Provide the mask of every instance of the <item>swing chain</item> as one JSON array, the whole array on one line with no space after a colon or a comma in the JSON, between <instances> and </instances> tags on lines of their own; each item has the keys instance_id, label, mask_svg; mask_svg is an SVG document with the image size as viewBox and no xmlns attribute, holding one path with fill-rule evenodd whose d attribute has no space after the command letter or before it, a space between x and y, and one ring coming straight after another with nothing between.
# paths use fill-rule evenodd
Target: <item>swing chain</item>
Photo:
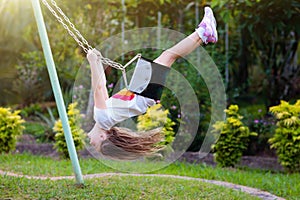
<instances>
[{"instance_id":1,"label":"swing chain","mask_svg":"<svg viewBox=\"0 0 300 200\"><path fill-rule=\"evenodd\" d=\"M77 42L79 46L83 48L84 52L87 53L89 49L84 46L83 42L81 42L75 34L69 29L68 25L64 23L63 19L59 16L58 15L54 9L50 6L46 0L42 0L43 3L53 15L54 15L58 22L62 24L65 30L67 30L70 36ZM55 2L55 4L56 6L54 7L58 8L58 7ZM89 44L88 46L90 47ZM91 47L90 49L92 49Z\"/></svg>"},{"instance_id":2,"label":"swing chain","mask_svg":"<svg viewBox=\"0 0 300 200\"><path fill-rule=\"evenodd\" d=\"M68 22L68 23L70 26L75 32L80 39L81 37L82 42L86 45L87 45L89 49L93 49L92 48L87 41L75 27L73 23L70 20L64 13L61 9L61 8L58 7L56 2L53 0L51 0L52 5L56 8L56 9L63 17L66 22Z\"/></svg>"},{"instance_id":3,"label":"swing chain","mask_svg":"<svg viewBox=\"0 0 300 200\"><path fill-rule=\"evenodd\" d=\"M75 27L73 23L70 20L58 6L56 2L53 0L51 0L52 5L53 5L58 12L63 16L64 20L59 16L55 10L51 7L47 1L48 0L42 0L43 3L54 16L57 20L57 21L63 25L64 29L68 31L69 35L73 38L84 51L86 53L88 53L88 50L92 50L93 48L81 34ZM125 66L124 66L121 64L113 61L108 58L103 57L102 55L97 55L100 57L101 61L104 65L107 65L112 67L123 71L125 70ZM75 32L75 34L64 21L65 20L66 21ZM82 41L79 40L81 39Z\"/></svg>"},{"instance_id":4,"label":"swing chain","mask_svg":"<svg viewBox=\"0 0 300 200\"><path fill-rule=\"evenodd\" d=\"M104 65L107 65L112 67L116 69L122 70L126 68L121 64L113 61L108 58L102 57L100 57L101 61Z\"/></svg>"}]
</instances>

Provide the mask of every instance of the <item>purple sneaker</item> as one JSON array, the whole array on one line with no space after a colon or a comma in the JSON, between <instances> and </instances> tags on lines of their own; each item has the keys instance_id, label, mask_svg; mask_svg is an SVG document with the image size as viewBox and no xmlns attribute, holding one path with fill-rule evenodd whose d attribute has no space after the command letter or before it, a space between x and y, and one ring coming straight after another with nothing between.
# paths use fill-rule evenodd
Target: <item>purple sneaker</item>
<instances>
[{"instance_id":1,"label":"purple sneaker","mask_svg":"<svg viewBox=\"0 0 300 200\"><path fill-rule=\"evenodd\" d=\"M196 30L196 31L203 42L205 44L212 43L216 43L218 40L218 34L216 29L217 25L216 22L212 9L209 7L205 7L204 10L205 13L203 18L201 22Z\"/></svg>"}]
</instances>

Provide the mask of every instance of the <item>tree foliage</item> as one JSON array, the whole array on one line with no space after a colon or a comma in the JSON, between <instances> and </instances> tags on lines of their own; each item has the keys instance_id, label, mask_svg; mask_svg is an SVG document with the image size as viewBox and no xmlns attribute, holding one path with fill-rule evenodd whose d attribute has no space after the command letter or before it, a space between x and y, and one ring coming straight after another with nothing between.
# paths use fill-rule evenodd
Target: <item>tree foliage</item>
<instances>
[{"instance_id":1,"label":"tree foliage","mask_svg":"<svg viewBox=\"0 0 300 200\"><path fill-rule=\"evenodd\" d=\"M41 52L33 51L34 52L22 53L19 63L16 67L17 71L17 76L13 82L12 80L11 90L8 92L15 96L15 99L21 101L22 107L27 106L36 102L43 102L47 100L51 97L50 87L50 83L47 74L45 61Z\"/></svg>"},{"instance_id":2,"label":"tree foliage","mask_svg":"<svg viewBox=\"0 0 300 200\"><path fill-rule=\"evenodd\" d=\"M236 0L232 1L226 0L213 0L213 6L219 10L220 15L226 23L229 23L231 34L238 32L238 37L240 38L239 51L235 59L239 59L239 67L235 76L236 86L240 85L245 86L243 91L248 93L250 84L249 73L250 69L255 70L253 66L262 68L266 81L261 83L261 87L263 87L263 92L268 100L267 104L272 105L277 104L280 99L289 99L295 97L299 91L299 87L295 83L299 82L299 63L297 59L297 55L300 32L300 2L296 0L286 0L272 1L250 0L240 1ZM233 37L230 41L234 40Z\"/></svg>"}]
</instances>

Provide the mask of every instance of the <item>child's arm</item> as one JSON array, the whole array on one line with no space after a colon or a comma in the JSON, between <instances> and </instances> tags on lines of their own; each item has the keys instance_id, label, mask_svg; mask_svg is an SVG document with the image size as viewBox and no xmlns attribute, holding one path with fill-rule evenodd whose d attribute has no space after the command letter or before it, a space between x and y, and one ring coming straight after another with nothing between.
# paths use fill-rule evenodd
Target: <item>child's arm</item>
<instances>
[{"instance_id":1,"label":"child's arm","mask_svg":"<svg viewBox=\"0 0 300 200\"><path fill-rule=\"evenodd\" d=\"M91 79L92 89L94 92L94 101L95 107L99 108L100 109L106 109L106 105L105 101L109 98L106 86L106 79L105 74L102 63L101 62L98 58L97 54L101 54L95 49L88 51L87 58L91 67Z\"/></svg>"}]
</instances>

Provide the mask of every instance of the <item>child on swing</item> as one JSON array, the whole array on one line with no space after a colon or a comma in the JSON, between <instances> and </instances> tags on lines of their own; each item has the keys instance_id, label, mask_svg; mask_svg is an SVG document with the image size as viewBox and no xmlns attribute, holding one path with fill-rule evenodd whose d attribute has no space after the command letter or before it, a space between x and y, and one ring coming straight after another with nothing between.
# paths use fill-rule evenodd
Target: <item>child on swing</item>
<instances>
[{"instance_id":1,"label":"child on swing","mask_svg":"<svg viewBox=\"0 0 300 200\"><path fill-rule=\"evenodd\" d=\"M114 125L129 118L143 114L146 112L147 108L155 104L157 99L148 98L124 89L111 97L108 96L106 85L106 80L104 70L100 60L99 60L97 55L101 53L94 49L89 51L88 50L87 58L91 67L91 72L92 86L94 93L94 118L96 122L95 125L88 135L90 139L90 144L99 152L103 155L114 159L131 160L150 155L159 151L162 147L158 146L157 143L163 140L164 136L159 128L140 134L138 134L125 128L114 127ZM174 46L166 50L152 62L155 64L162 65L166 67L170 67L179 58L189 54L198 47L203 44L216 43L218 39L216 27L216 23L213 12L210 7L205 7L204 10L205 14L201 22L193 33Z\"/></svg>"}]
</instances>

